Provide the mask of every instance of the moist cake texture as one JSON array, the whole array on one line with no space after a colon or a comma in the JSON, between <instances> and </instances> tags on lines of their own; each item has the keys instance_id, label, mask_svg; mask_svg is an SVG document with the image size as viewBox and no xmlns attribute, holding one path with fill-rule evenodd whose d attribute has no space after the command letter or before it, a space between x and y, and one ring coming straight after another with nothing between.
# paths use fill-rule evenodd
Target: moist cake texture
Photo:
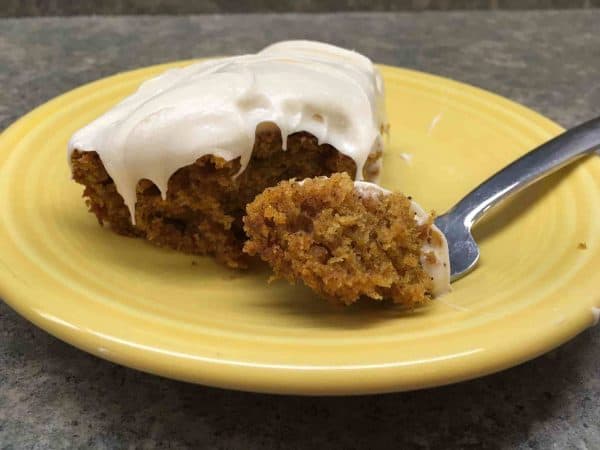
<instances>
[{"instance_id":1,"label":"moist cake texture","mask_svg":"<svg viewBox=\"0 0 600 450\"><path fill-rule=\"evenodd\" d=\"M276 276L294 282L301 281L325 298L349 305L362 297L378 300L388 299L408 307L416 307L449 289L449 272L446 240L432 223L432 216L423 214L422 210L407 197L399 193L390 193L377 188L354 183L347 174L335 174L330 177L321 177L297 182L293 180L280 182L276 187L268 188L247 206L244 228L248 238L243 250L251 255L258 255L271 266Z\"/></svg>"},{"instance_id":2,"label":"moist cake texture","mask_svg":"<svg viewBox=\"0 0 600 450\"><path fill-rule=\"evenodd\" d=\"M326 44L307 41L289 41L275 44L256 54L209 60L170 70L142 84L135 93L74 134L68 145L68 158L74 179L85 186L84 197L101 224L108 224L117 233L144 238L157 244L196 254L210 254L231 267L245 267L246 259L241 250L245 236L241 220L246 204L266 188L284 179L312 177L344 172L356 179L375 179L379 171L383 131L386 127L382 77L369 59L357 53Z\"/></svg>"}]
</instances>

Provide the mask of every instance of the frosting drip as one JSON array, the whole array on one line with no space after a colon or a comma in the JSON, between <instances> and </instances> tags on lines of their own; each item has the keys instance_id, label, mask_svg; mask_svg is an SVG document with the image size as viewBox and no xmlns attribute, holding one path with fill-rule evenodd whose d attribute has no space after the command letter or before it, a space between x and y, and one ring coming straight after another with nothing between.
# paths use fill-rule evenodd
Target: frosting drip
<instances>
[{"instance_id":1,"label":"frosting drip","mask_svg":"<svg viewBox=\"0 0 600 450\"><path fill-rule=\"evenodd\" d=\"M306 131L314 135L320 143L328 143L355 161L359 180L368 155L381 149L381 130L386 121L383 100L383 83L380 74L369 59L355 52L322 43L307 41L285 41L270 46L258 53L204 61L168 71L142 84L137 91L100 117L73 135L68 146L68 160L74 150L96 151L135 221L136 185L141 178L149 179L157 186L165 199L169 179L174 172L208 154L216 155L228 161L240 158L242 172L250 161L257 125L267 122L275 124L281 131L284 146L288 135L300 131Z\"/></svg>"}]
</instances>

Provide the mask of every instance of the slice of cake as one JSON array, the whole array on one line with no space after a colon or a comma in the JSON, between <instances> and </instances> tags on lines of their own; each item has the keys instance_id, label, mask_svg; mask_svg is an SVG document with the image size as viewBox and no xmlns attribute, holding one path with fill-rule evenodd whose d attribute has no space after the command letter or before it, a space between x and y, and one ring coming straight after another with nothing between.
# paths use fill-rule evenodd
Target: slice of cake
<instances>
[{"instance_id":1,"label":"slice of cake","mask_svg":"<svg viewBox=\"0 0 600 450\"><path fill-rule=\"evenodd\" d=\"M354 179L374 180L379 173L383 131L386 127L381 76L369 59L357 53L322 43L303 41L290 41L275 44L256 54L210 60L171 70L142 84L138 90L99 118L74 134L69 143L68 156L74 180L85 186L84 197L101 224L108 224L117 233L144 238L156 244L196 254L210 254L231 267L243 267L246 263L242 247L246 238L242 222L246 204L266 188L286 179L312 177L344 172Z\"/></svg>"},{"instance_id":2,"label":"slice of cake","mask_svg":"<svg viewBox=\"0 0 600 450\"><path fill-rule=\"evenodd\" d=\"M387 191L372 183L355 182L346 174L336 174L330 177L321 177L300 181L289 180L267 189L247 206L247 215L244 219L246 233L249 239L243 248L249 255L258 255L271 266L276 276L293 282L301 281L322 296L349 305L364 296L376 300L388 299L408 307L414 307L449 290L450 272L447 241L433 223L433 218L408 197Z\"/></svg>"}]
</instances>

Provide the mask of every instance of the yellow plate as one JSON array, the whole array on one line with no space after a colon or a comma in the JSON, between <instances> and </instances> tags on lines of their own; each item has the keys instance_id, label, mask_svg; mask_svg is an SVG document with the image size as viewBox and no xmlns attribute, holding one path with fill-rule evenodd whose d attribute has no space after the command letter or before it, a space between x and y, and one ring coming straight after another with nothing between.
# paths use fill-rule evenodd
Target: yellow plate
<instances>
[{"instance_id":1,"label":"yellow plate","mask_svg":"<svg viewBox=\"0 0 600 450\"><path fill-rule=\"evenodd\" d=\"M187 381L251 391L308 394L353 394L417 389L472 378L512 366L558 346L592 324L600 302L600 161L593 157L528 190L476 228L483 258L476 272L454 284L454 292L422 311L403 312L389 305L370 304L338 309L314 297L307 289L278 282L268 286L266 269L239 274L218 266L211 260L159 249L140 240L121 237L99 227L81 199L82 187L70 180L65 155L68 136L134 90L141 82L173 64L140 69L94 82L52 100L15 123L0 137L0 295L20 314L57 337L95 355L145 371ZM410 193L427 208L444 211L475 185L529 149L559 133L562 128L526 108L473 87L429 75L391 67L384 67L392 139L384 163L383 186ZM578 249L579 242L587 243L587 250Z\"/></svg>"}]
</instances>

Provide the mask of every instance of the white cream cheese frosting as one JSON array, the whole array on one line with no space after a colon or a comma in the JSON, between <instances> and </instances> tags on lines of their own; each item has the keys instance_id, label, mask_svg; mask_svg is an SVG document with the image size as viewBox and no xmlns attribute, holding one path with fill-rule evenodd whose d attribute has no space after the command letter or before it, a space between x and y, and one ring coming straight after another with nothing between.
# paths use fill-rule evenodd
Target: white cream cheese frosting
<instances>
[{"instance_id":1,"label":"white cream cheese frosting","mask_svg":"<svg viewBox=\"0 0 600 450\"><path fill-rule=\"evenodd\" d=\"M438 297L450 291L450 267L448 243L444 235L433 223L431 227L433 234L437 235L437 239L433 239L425 243L421 249L421 254L420 261L424 270L432 279L433 284L432 293L434 297ZM359 195L366 196L383 194L388 196L392 192L373 183L361 181L354 181L355 189ZM411 200L411 209L418 225L426 224L430 217L422 207L413 200ZM429 258L428 254L433 254L436 258Z\"/></svg>"},{"instance_id":2,"label":"white cream cheese frosting","mask_svg":"<svg viewBox=\"0 0 600 450\"><path fill-rule=\"evenodd\" d=\"M137 91L100 117L74 134L68 144L68 161L73 151L96 151L135 220L136 185L142 177L155 183L165 199L169 179L175 171L210 153L229 161L240 157L242 172L250 160L257 126L262 123L273 123L281 130L284 146L288 135L300 131L306 131L314 135L320 143L327 143L354 160L357 167L356 178L361 179L363 167L369 155L381 149L381 132L386 122L383 100L383 81L378 71L369 59L355 52L319 42L305 41L286 41L271 45L258 53L210 60L171 70L142 84Z\"/></svg>"}]
</instances>

